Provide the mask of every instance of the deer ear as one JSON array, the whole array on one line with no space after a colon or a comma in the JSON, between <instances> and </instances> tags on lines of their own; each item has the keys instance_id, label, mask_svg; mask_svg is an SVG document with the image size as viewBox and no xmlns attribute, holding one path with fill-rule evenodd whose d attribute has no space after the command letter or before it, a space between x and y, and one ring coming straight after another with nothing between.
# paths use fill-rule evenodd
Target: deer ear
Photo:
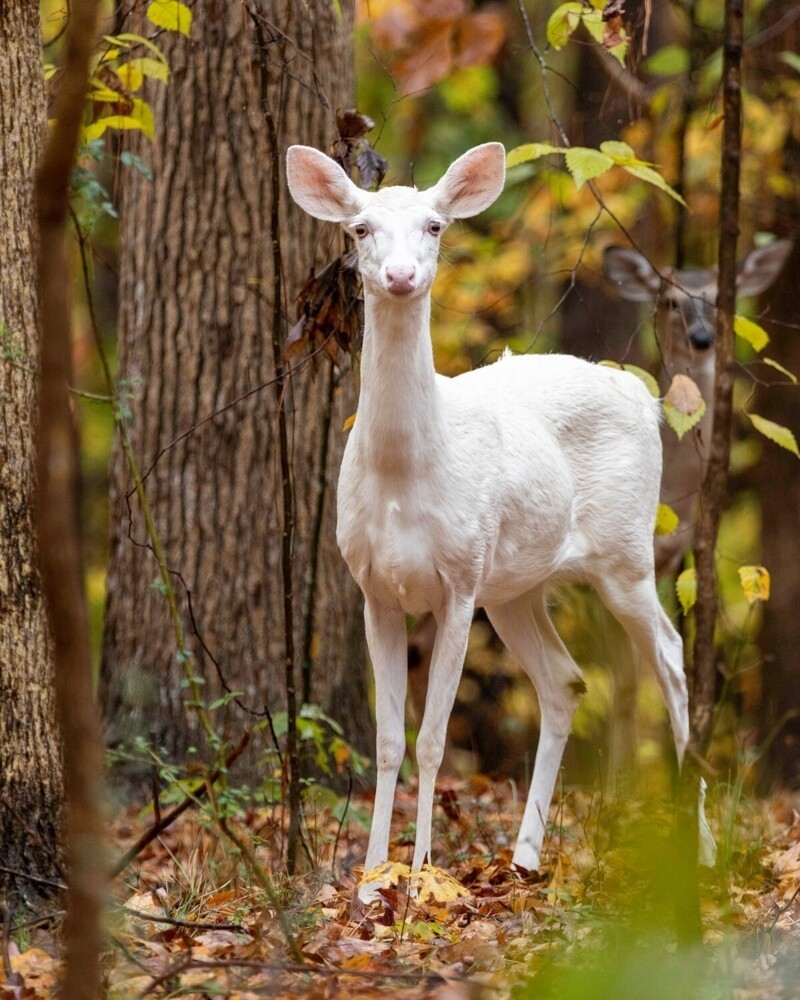
<instances>
[{"instance_id":1,"label":"deer ear","mask_svg":"<svg viewBox=\"0 0 800 1000\"><path fill-rule=\"evenodd\" d=\"M603 272L606 279L611 283L622 298L631 301L653 301L661 288L661 277L644 256L634 249L619 247L607 247L604 253L603 262Z\"/></svg>"},{"instance_id":2,"label":"deer ear","mask_svg":"<svg viewBox=\"0 0 800 1000\"><path fill-rule=\"evenodd\" d=\"M295 145L289 148L286 161L288 186L292 197L298 205L315 218L327 221L344 222L356 215L364 205L366 195L347 176L337 163L316 149L307 146Z\"/></svg>"},{"instance_id":3,"label":"deer ear","mask_svg":"<svg viewBox=\"0 0 800 1000\"><path fill-rule=\"evenodd\" d=\"M478 214L494 202L503 190L505 179L505 151L502 144L494 142L474 147L456 160L436 185L427 192L435 209L446 219L467 218Z\"/></svg>"},{"instance_id":4,"label":"deer ear","mask_svg":"<svg viewBox=\"0 0 800 1000\"><path fill-rule=\"evenodd\" d=\"M737 285L737 295L742 296L758 295L767 289L776 279L791 252L793 244L791 240L784 239L775 241L767 245L751 251L738 266Z\"/></svg>"}]
</instances>

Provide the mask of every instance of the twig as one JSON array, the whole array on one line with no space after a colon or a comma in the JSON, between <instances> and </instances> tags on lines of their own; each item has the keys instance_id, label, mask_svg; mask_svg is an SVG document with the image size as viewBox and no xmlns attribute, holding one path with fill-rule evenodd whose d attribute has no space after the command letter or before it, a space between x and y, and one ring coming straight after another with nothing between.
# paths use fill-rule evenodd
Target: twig
<instances>
[{"instance_id":1,"label":"twig","mask_svg":"<svg viewBox=\"0 0 800 1000\"><path fill-rule=\"evenodd\" d=\"M2 962L4 978L7 983L12 981L13 971L10 960L11 913L4 900L0 899L0 914L2 917L2 936L0 939L0 951L2 954Z\"/></svg>"},{"instance_id":2,"label":"twig","mask_svg":"<svg viewBox=\"0 0 800 1000\"><path fill-rule=\"evenodd\" d=\"M30 874L25 872L15 870L6 866L0 865L0 871L14 876L20 879L38 884L44 885L66 891L67 887L65 883Z\"/></svg>"},{"instance_id":3,"label":"twig","mask_svg":"<svg viewBox=\"0 0 800 1000\"><path fill-rule=\"evenodd\" d=\"M157 916L148 912L143 912L122 904L114 904L115 909L119 910L135 917L142 921L165 924L172 926L203 930L227 930L247 933L247 929L240 924L230 923L219 923L185 920L164 915Z\"/></svg>"},{"instance_id":4,"label":"twig","mask_svg":"<svg viewBox=\"0 0 800 1000\"><path fill-rule=\"evenodd\" d=\"M134 844L111 868L111 878L118 876L138 855L142 850L168 828L184 812L206 795L209 787L221 777L244 751L249 742L250 736L249 730L245 730L238 745L226 756L224 767L220 766L210 773L204 781L184 797L183 801L163 816L160 822L155 824L142 834Z\"/></svg>"},{"instance_id":5,"label":"twig","mask_svg":"<svg viewBox=\"0 0 800 1000\"><path fill-rule=\"evenodd\" d=\"M342 829L349 809L353 787L353 778L352 771L348 769L348 790L344 809L338 825L334 841L331 866L332 875L335 869L335 864L338 845Z\"/></svg>"},{"instance_id":6,"label":"twig","mask_svg":"<svg viewBox=\"0 0 800 1000\"><path fill-rule=\"evenodd\" d=\"M287 712L286 754L288 762L289 827L287 841L287 869L290 875L295 871L299 842L301 799L301 778L297 726L296 668L294 634L294 600L292 554L295 526L295 512L285 399L288 386L282 358L284 317L283 302L283 270L280 234L281 154L268 91L269 74L264 64L267 48L264 26L248 7L255 28L260 64L260 99L270 145L271 165L271 205L270 228L272 246L273 286L272 343L275 375L275 398L278 414L280 469L282 482L281 499L282 528L281 537L281 561L285 660L284 665Z\"/></svg>"}]
</instances>

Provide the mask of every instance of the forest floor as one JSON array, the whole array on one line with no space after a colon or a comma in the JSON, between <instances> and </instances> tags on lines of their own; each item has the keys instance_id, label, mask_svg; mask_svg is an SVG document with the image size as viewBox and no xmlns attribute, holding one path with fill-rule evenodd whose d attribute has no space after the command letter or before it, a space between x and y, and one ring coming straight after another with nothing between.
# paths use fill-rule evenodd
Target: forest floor
<instances>
[{"instance_id":1,"label":"forest floor","mask_svg":"<svg viewBox=\"0 0 800 1000\"><path fill-rule=\"evenodd\" d=\"M716 869L700 871L703 942L678 946L675 923L681 897L672 819L656 806L623 808L576 791L565 793L551 814L551 831L540 870L523 879L510 870L510 855L522 808L512 785L479 778L441 783L434 842L439 865L413 888L399 865L390 872L394 880L365 905L355 895L371 802L354 798L341 825L329 807L307 812L301 873L289 878L279 858L284 834L281 811L252 809L230 821L237 840L250 846L272 888L266 891L214 817L198 810L186 813L143 850L114 885L107 921L106 981L109 997L384 997L464 1000L475 997L558 998L568 1000L800 998L800 798L781 794L764 801L711 797L710 816L720 850ZM6 986L0 985L1 1000L54 996L58 974L56 930L17 931L5 941ZM414 790L399 789L394 816L392 858L410 860L415 804ZM123 853L149 825L152 816L130 808L114 822L114 850Z\"/></svg>"}]
</instances>

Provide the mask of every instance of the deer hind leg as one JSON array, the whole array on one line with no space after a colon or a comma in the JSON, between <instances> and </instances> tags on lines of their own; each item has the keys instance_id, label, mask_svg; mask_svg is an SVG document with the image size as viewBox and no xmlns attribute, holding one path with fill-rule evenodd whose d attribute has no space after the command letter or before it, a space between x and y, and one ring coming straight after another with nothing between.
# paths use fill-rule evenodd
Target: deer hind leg
<instances>
[{"instance_id":1,"label":"deer hind leg","mask_svg":"<svg viewBox=\"0 0 800 1000\"><path fill-rule=\"evenodd\" d=\"M652 664L668 710L679 766L682 762L689 736L688 695L683 663L683 646L682 639L660 604L653 576L631 581L624 577L605 577L593 581L604 604L623 627L645 661Z\"/></svg>"},{"instance_id":2,"label":"deer hind leg","mask_svg":"<svg viewBox=\"0 0 800 1000\"><path fill-rule=\"evenodd\" d=\"M485 608L490 620L506 646L520 662L536 688L540 709L540 732L532 780L513 858L514 865L532 871L538 867L548 814L563 753L571 729L572 719L584 686L580 669L566 649L552 624L546 608L544 592L539 589L506 604Z\"/></svg>"}]
</instances>

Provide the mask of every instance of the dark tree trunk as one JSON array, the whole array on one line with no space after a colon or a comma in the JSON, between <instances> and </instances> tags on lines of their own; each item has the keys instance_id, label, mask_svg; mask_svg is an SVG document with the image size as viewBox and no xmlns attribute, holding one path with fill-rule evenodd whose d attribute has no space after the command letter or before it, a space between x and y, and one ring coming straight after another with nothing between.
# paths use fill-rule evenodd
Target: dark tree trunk
<instances>
[{"instance_id":1,"label":"dark tree trunk","mask_svg":"<svg viewBox=\"0 0 800 1000\"><path fill-rule=\"evenodd\" d=\"M0 467L0 866L51 880L59 877L59 835L61 826L62 764L55 714L51 650L43 596L36 566L33 520L35 476L35 428L37 408L38 314L36 291L37 236L35 231L34 176L45 136L46 118L37 4L25 0L9 0L0 6L0 174L3 179L3 196L0 202ZM0 895L36 895L36 885L0 870Z\"/></svg>"},{"instance_id":2,"label":"dark tree trunk","mask_svg":"<svg viewBox=\"0 0 800 1000\"><path fill-rule=\"evenodd\" d=\"M800 463L793 454L766 441L757 472L762 510L762 560L772 577L771 598L765 605L761 642L763 653L761 742L767 745L767 778L791 787L800 786ZM797 321L797 276L800 271L800 243L796 243L792 254L771 296L771 317L791 326L771 326L773 339L768 348L769 356L800 376L800 337L793 326ZM798 396L796 386L771 386L761 391L757 413L798 432ZM800 213L795 205L793 214L795 227Z\"/></svg>"},{"instance_id":3,"label":"dark tree trunk","mask_svg":"<svg viewBox=\"0 0 800 1000\"><path fill-rule=\"evenodd\" d=\"M295 141L329 151L336 136L335 111L352 105L352 4L345 3L342 23L331 1L195 5L191 38L161 39L174 75L167 88L155 83L149 91L157 124L154 144L132 140L136 150L153 165L154 181L127 172L123 188L120 278L120 373L131 395L130 435L145 483L175 587L208 703L222 692L218 669L247 706L274 712L285 706L283 589L281 572L282 494L277 407L273 386L245 395L276 376L272 347L274 271L271 224L273 171L280 170L279 207L284 315L295 321L295 297L313 265L318 267L341 251L341 235L312 221L291 204L282 174L286 148ZM362 748L370 730L359 597L336 547L334 487L345 439L342 423L355 410L355 382L349 371L335 388L326 358L293 374L286 395L295 515L292 555L297 686L305 638L313 631L315 656L310 698L346 725L348 738ZM113 457L111 549L103 665L110 722L117 739L150 734L178 755L197 739L182 703L181 674L164 597L150 585L158 573L134 496L130 520L126 498L133 484L119 448ZM262 65L268 67L267 96L278 132L279 155L273 156L260 95ZM262 64L250 10L262 13L267 50ZM228 736L255 720L236 707L228 713ZM325 496L319 547L312 545L322 484ZM129 30L147 32L147 26L134 20ZM327 471L319 471L327 440ZM316 568L316 593L308 592Z\"/></svg>"}]
</instances>

